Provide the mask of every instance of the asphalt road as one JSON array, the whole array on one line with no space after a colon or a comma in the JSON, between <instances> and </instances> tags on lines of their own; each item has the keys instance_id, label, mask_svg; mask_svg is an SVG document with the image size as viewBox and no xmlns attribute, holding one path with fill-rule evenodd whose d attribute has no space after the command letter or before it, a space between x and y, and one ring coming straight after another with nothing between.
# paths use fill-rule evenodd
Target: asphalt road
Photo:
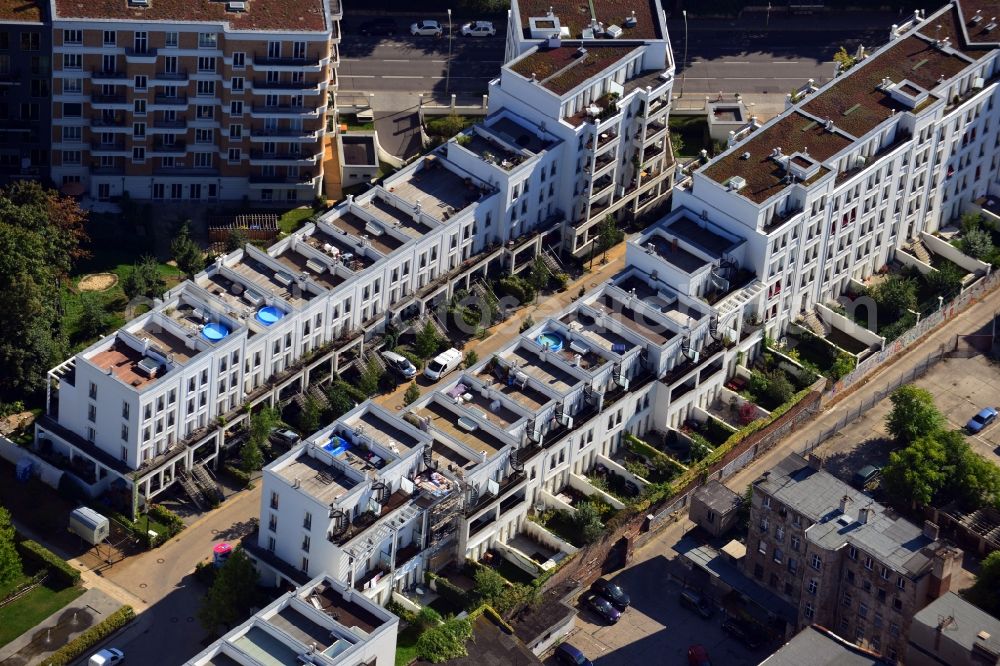
<instances>
[{"instance_id":1,"label":"asphalt road","mask_svg":"<svg viewBox=\"0 0 1000 666\"><path fill-rule=\"evenodd\" d=\"M888 28L896 19L890 14L854 14L849 22L820 17L775 18L767 28L760 25L759 17L752 16L738 21L704 20L688 20L687 37L690 41L685 52L685 27L683 21L669 21L668 26L679 78L674 89L675 94L679 94L683 85L684 93L784 93L812 78L818 83L826 82L834 76L833 54L843 45L852 55L859 44L868 47L880 45L888 39Z\"/></svg>"}]
</instances>

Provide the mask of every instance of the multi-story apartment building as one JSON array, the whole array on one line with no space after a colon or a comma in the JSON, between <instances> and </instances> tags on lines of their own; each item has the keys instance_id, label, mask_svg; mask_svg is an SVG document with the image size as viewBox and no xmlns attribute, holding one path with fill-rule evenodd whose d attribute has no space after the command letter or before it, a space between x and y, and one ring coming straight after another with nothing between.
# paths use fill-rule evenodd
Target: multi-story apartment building
<instances>
[{"instance_id":1,"label":"multi-story apartment building","mask_svg":"<svg viewBox=\"0 0 1000 666\"><path fill-rule=\"evenodd\" d=\"M784 113L762 126L755 120L731 136L729 150L693 172L674 192L673 204L748 239L750 263L766 285L758 300L770 333L782 332L792 320L841 295L853 280L861 281L880 270L900 248L961 214L970 201L997 190L998 161L997 82L1000 33L992 5L976 0L956 0L930 15L919 12L890 30L888 43L871 51L852 68L818 89L808 84L790 96Z\"/></svg>"},{"instance_id":2,"label":"multi-story apartment building","mask_svg":"<svg viewBox=\"0 0 1000 666\"><path fill-rule=\"evenodd\" d=\"M0 120L0 184L19 178L40 178L48 175L50 143L49 132L51 113L51 31L48 19L48 5L41 0L29 1L8 0L0 3Z\"/></svg>"},{"instance_id":3,"label":"multi-story apartment building","mask_svg":"<svg viewBox=\"0 0 1000 666\"><path fill-rule=\"evenodd\" d=\"M81 182L90 195L102 201L126 193L138 199L201 201L206 200L311 201L321 191L323 146L338 64L340 4L335 0L309 0L292 4L278 0L221 1L197 0L177 4L146 0L77 3L69 0L51 0L53 38L52 177L57 184Z\"/></svg>"},{"instance_id":4,"label":"multi-story apartment building","mask_svg":"<svg viewBox=\"0 0 1000 666\"><path fill-rule=\"evenodd\" d=\"M557 207L561 210L562 248L578 256L594 249L599 224L609 215L625 221L652 210L672 186L674 169L667 125L674 75L674 64L662 9L655 2L591 3L587 14L581 17L580 4L514 0L509 14L507 62L490 86L490 110L507 109L557 137L561 143L560 163L565 166L554 186L558 191Z\"/></svg>"},{"instance_id":5,"label":"multi-story apartment building","mask_svg":"<svg viewBox=\"0 0 1000 666\"><path fill-rule=\"evenodd\" d=\"M211 666L217 664L256 666L263 664L305 664L313 666L389 666L394 663L398 622L397 617L333 578L321 575L286 593L239 625L187 662L185 666Z\"/></svg>"},{"instance_id":6,"label":"multi-story apartment building","mask_svg":"<svg viewBox=\"0 0 1000 666\"><path fill-rule=\"evenodd\" d=\"M753 482L750 526L744 570L798 609L798 630L815 622L897 663L906 655L906 636L915 613L949 590L953 573L961 567L962 551L939 538L937 526L930 522L918 527L820 468L820 462L792 454Z\"/></svg>"}]
</instances>

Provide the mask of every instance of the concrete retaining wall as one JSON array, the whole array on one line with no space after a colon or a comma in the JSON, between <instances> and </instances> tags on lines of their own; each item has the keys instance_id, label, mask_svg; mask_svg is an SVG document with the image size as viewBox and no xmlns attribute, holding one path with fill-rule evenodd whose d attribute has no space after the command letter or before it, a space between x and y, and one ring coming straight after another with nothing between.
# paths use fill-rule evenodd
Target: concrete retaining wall
<instances>
[{"instance_id":1,"label":"concrete retaining wall","mask_svg":"<svg viewBox=\"0 0 1000 666\"><path fill-rule=\"evenodd\" d=\"M895 252L895 259L905 266L914 268L924 275L926 275L936 270L931 266L921 261L911 254L901 248Z\"/></svg>"},{"instance_id":2,"label":"concrete retaining wall","mask_svg":"<svg viewBox=\"0 0 1000 666\"><path fill-rule=\"evenodd\" d=\"M984 275L990 272L991 266L986 263L968 256L947 242L943 240L925 232L921 232L921 240L930 251L947 259L971 273L978 275Z\"/></svg>"},{"instance_id":3,"label":"concrete retaining wall","mask_svg":"<svg viewBox=\"0 0 1000 666\"><path fill-rule=\"evenodd\" d=\"M586 478L575 474L570 473L568 484L570 487L590 497L595 496L601 499L617 510L623 509L625 505L620 500L589 483Z\"/></svg>"},{"instance_id":4,"label":"concrete retaining wall","mask_svg":"<svg viewBox=\"0 0 1000 666\"><path fill-rule=\"evenodd\" d=\"M866 344L880 348L884 345L884 339L875 333L825 306L821 304L816 304L816 310L818 315L827 325L843 332L849 336Z\"/></svg>"},{"instance_id":5,"label":"concrete retaining wall","mask_svg":"<svg viewBox=\"0 0 1000 666\"><path fill-rule=\"evenodd\" d=\"M52 488L57 490L64 471L43 460L36 455L14 443L5 437L0 436L0 456L15 466L22 458L29 458L33 464L33 475Z\"/></svg>"}]
</instances>

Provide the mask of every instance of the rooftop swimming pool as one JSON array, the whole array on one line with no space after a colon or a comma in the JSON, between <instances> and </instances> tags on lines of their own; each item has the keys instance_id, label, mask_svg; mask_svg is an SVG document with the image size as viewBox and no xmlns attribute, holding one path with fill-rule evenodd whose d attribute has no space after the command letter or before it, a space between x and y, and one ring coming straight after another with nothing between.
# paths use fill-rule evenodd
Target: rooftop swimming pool
<instances>
[{"instance_id":1,"label":"rooftop swimming pool","mask_svg":"<svg viewBox=\"0 0 1000 666\"><path fill-rule=\"evenodd\" d=\"M285 316L284 312L278 308L273 306L266 306L257 311L255 317L257 321L267 326L274 324Z\"/></svg>"},{"instance_id":2,"label":"rooftop swimming pool","mask_svg":"<svg viewBox=\"0 0 1000 666\"><path fill-rule=\"evenodd\" d=\"M204 338L212 342L216 342L221 340L227 336L231 331L226 325L212 322L207 324L202 328L201 333Z\"/></svg>"},{"instance_id":3,"label":"rooftop swimming pool","mask_svg":"<svg viewBox=\"0 0 1000 666\"><path fill-rule=\"evenodd\" d=\"M556 333L550 332L544 332L536 337L536 342L544 348L554 352L558 352L562 350L564 343L562 336Z\"/></svg>"}]
</instances>

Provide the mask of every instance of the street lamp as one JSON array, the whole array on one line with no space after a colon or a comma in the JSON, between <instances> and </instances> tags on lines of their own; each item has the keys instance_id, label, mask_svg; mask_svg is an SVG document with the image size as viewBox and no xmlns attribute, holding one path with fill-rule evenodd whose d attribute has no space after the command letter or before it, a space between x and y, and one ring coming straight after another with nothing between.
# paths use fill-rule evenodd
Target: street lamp
<instances>
[{"instance_id":1,"label":"street lamp","mask_svg":"<svg viewBox=\"0 0 1000 666\"><path fill-rule=\"evenodd\" d=\"M452 11L449 7L447 10L449 34L448 41L448 58L446 66L446 93L450 93L450 67L452 55L452 38L453 34L451 17Z\"/></svg>"},{"instance_id":2,"label":"street lamp","mask_svg":"<svg viewBox=\"0 0 1000 666\"><path fill-rule=\"evenodd\" d=\"M684 71L682 75L681 93L680 96L683 97L685 78L686 80L686 74L688 55L688 29L687 14L686 10L682 10L682 14L684 19L685 34L684 55L683 65Z\"/></svg>"}]
</instances>

